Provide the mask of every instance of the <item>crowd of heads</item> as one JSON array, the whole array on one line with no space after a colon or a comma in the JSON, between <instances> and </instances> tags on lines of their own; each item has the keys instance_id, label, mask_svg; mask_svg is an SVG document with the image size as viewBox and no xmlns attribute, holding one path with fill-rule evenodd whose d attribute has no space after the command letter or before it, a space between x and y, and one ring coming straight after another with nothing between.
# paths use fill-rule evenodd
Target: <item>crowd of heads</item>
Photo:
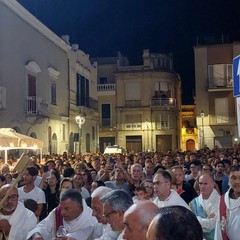
<instances>
[{"instance_id":1,"label":"crowd of heads","mask_svg":"<svg viewBox=\"0 0 240 240\"><path fill-rule=\"evenodd\" d=\"M92 207L93 214L101 224L109 223L114 230L124 229L124 239L141 239L139 235L144 228L148 239L187 239L201 239L202 235L201 227L196 219L195 215L182 207L169 207L158 209L151 201L156 197L163 198L169 191L169 189L177 189L181 184L187 180L195 189L198 193L202 193L206 197L210 196L211 191L216 185L214 178L214 174L218 175L225 174L229 176L229 186L235 186L235 179L240 176L231 173L240 172L239 162L240 156L240 149L236 147L224 149L215 148L211 150L207 148L201 150L197 152L192 152L170 151L165 154L158 152L145 152L134 154L118 154L111 156L100 154L88 153L80 155L65 152L61 155L55 154L43 156L41 160L38 156L31 156L31 165L27 168L20 181L18 187L31 183L36 180L37 176L45 176L47 180L43 182L42 188L47 192L53 189L59 194L59 204L64 208L64 202L70 199L75 204L79 205L79 212L83 206L81 193L82 189L86 189L91 197L88 205ZM1 162L0 187L1 187L0 198L18 175L14 171L14 159L11 155L11 160L5 163ZM113 190L109 184L123 185L130 182L133 187L128 189L119 189ZM141 218L141 224L136 228L130 227ZM26 202L26 206L34 209L34 205L30 202ZM13 192L11 196L13 199L18 194ZM6 204L5 208L9 210L12 206ZM66 219L71 219L71 216L65 215ZM149 214L143 214L147 208ZM193 228L195 232L188 230ZM169 224L170 221L175 224Z\"/></svg>"}]
</instances>

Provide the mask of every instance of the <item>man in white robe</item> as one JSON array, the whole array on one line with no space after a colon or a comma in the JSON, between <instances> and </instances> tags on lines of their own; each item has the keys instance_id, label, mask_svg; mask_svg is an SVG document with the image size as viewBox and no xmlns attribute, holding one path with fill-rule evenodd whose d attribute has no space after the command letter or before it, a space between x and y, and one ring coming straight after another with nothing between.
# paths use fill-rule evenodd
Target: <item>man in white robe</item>
<instances>
[{"instance_id":1,"label":"man in white robe","mask_svg":"<svg viewBox=\"0 0 240 240\"><path fill-rule=\"evenodd\" d=\"M171 176L168 171L161 170L155 174L153 181L154 187L154 191L156 195L156 197L154 201L153 202L160 208L164 207L169 206L177 205L182 206L188 209L189 209L189 207L185 201L181 198L175 190L171 189Z\"/></svg>"},{"instance_id":2,"label":"man in white robe","mask_svg":"<svg viewBox=\"0 0 240 240\"><path fill-rule=\"evenodd\" d=\"M205 174L199 177L199 185L200 195L192 200L189 205L191 209L195 214L202 227L203 232L205 240L214 240L215 227L216 223L219 205L220 196L216 190L214 188L215 183L213 177L209 174Z\"/></svg>"},{"instance_id":3,"label":"man in white robe","mask_svg":"<svg viewBox=\"0 0 240 240\"><path fill-rule=\"evenodd\" d=\"M113 190L112 189L104 186L100 186L92 192L91 196L92 198L91 203L92 211L92 215L96 217L98 221L98 224L95 226L93 239L98 240L113 240L117 238L119 234L113 231L112 230L110 224L107 223L107 219L103 216L103 204L100 200L101 196L102 197Z\"/></svg>"},{"instance_id":4,"label":"man in white robe","mask_svg":"<svg viewBox=\"0 0 240 240\"><path fill-rule=\"evenodd\" d=\"M9 195L3 204L1 209L0 210L0 228L2 232L7 240L25 240L28 232L35 227L37 223L37 219L35 216L35 214L26 208L24 206L21 202L18 201L18 192L17 188L13 188L10 193ZM5 196L11 185L8 184L3 186L0 190L0 199L1 199Z\"/></svg>"},{"instance_id":5,"label":"man in white robe","mask_svg":"<svg viewBox=\"0 0 240 240\"><path fill-rule=\"evenodd\" d=\"M215 235L214 239L217 240L223 240L227 239L234 240L239 240L240 218L239 210L240 208L240 167L238 166L231 166L229 172L229 184L230 188L222 197L221 195L217 220L215 231Z\"/></svg>"},{"instance_id":6,"label":"man in white robe","mask_svg":"<svg viewBox=\"0 0 240 240\"><path fill-rule=\"evenodd\" d=\"M65 234L61 234L69 239L74 239L78 240L80 236L81 240L87 240L92 239L93 230L95 225L97 222L96 218L92 216L92 210L86 204L82 199L81 194L76 190L72 189L68 189L61 193L60 198L60 203L59 207L55 209L31 231L30 231L26 239L41 240L49 240L54 238L59 237L57 234L59 227L63 227L65 231ZM59 221L62 222L60 225Z\"/></svg>"}]
</instances>

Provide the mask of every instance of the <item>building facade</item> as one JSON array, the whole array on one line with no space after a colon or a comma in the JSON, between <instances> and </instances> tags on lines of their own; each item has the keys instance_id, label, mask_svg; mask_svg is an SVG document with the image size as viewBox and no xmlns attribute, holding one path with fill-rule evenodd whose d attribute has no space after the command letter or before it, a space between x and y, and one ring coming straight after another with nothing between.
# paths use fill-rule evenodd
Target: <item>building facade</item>
<instances>
[{"instance_id":1,"label":"building facade","mask_svg":"<svg viewBox=\"0 0 240 240\"><path fill-rule=\"evenodd\" d=\"M71 45L66 35L64 39L59 37L50 30L33 16L16 1L12 0L0 0L0 30L1 34L0 43L0 57L0 128L13 128L18 132L37 138L44 141L44 146L43 153L61 153L65 151L77 152L82 151L95 151L98 146L97 93L97 72L96 65L90 63L89 56L80 50L76 44ZM75 118L79 115L84 117L85 122L80 130Z\"/></svg>"},{"instance_id":2,"label":"building facade","mask_svg":"<svg viewBox=\"0 0 240 240\"><path fill-rule=\"evenodd\" d=\"M156 53L150 53L149 50L143 50L143 65L135 66L130 66L127 59L120 54L115 58L103 58L95 59L98 64L98 102L100 118L99 137L100 150L103 151L106 146L116 144L121 146L130 152L153 151L160 151L164 152L175 149L180 147L180 121L181 99L181 81L179 76L173 69L173 60L171 54L167 55Z\"/></svg>"},{"instance_id":3,"label":"building facade","mask_svg":"<svg viewBox=\"0 0 240 240\"><path fill-rule=\"evenodd\" d=\"M195 152L198 148L198 130L196 124L196 118L195 109L195 105L182 105L181 114L182 131L181 132L181 150L184 151L191 151Z\"/></svg>"},{"instance_id":4,"label":"building facade","mask_svg":"<svg viewBox=\"0 0 240 240\"><path fill-rule=\"evenodd\" d=\"M229 147L233 145L235 140L238 136L237 129L236 100L233 96L232 62L234 57L240 54L240 43L234 43L232 44L206 45L194 47L195 63L196 98L196 112L199 140L199 144L198 148L201 148L205 146L212 148L215 146L222 147Z\"/></svg>"}]
</instances>

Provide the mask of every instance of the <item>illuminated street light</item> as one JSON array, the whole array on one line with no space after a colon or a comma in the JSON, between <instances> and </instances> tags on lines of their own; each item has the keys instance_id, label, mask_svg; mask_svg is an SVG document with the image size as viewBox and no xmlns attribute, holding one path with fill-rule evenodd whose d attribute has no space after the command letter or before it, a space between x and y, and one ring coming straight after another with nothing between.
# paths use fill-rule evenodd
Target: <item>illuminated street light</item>
<instances>
[{"instance_id":1,"label":"illuminated street light","mask_svg":"<svg viewBox=\"0 0 240 240\"><path fill-rule=\"evenodd\" d=\"M203 113L203 109L200 114L200 116L202 120L202 130L201 128L202 132L201 130L202 133L201 136L202 134L201 139L201 148L205 147L204 146L204 121L203 121L205 116L204 111Z\"/></svg>"},{"instance_id":2,"label":"illuminated street light","mask_svg":"<svg viewBox=\"0 0 240 240\"><path fill-rule=\"evenodd\" d=\"M81 152L82 134L82 126L85 122L85 118L83 116L77 115L75 119L77 124L78 124L79 130L79 155Z\"/></svg>"}]
</instances>

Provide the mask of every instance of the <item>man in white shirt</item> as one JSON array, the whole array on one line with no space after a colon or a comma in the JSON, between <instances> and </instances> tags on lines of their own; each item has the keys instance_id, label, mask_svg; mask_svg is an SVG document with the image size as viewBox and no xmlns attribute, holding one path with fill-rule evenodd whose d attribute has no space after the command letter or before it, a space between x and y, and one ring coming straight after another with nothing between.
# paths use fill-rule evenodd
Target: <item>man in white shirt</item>
<instances>
[{"instance_id":1,"label":"man in white shirt","mask_svg":"<svg viewBox=\"0 0 240 240\"><path fill-rule=\"evenodd\" d=\"M46 202L44 191L39 188L35 186L34 182L38 174L38 170L35 167L31 166L29 168L28 166L23 176L24 181L25 185L22 187L18 188L19 200L19 201L23 203L24 201L28 199L32 199L36 201L38 205L38 207L36 211L35 212L36 217L39 217L42 211L43 207Z\"/></svg>"},{"instance_id":2,"label":"man in white shirt","mask_svg":"<svg viewBox=\"0 0 240 240\"><path fill-rule=\"evenodd\" d=\"M86 204L82 199L81 194L77 190L71 189L67 189L61 193L60 198L60 202L59 206L55 209L31 231L28 234L27 239L38 240L48 240L53 239L57 237L65 239L78 240L78 239L85 240L92 239L93 229L97 222L96 218L92 216L92 210ZM65 234L62 233L62 236L58 236L60 227L64 230Z\"/></svg>"},{"instance_id":3,"label":"man in white shirt","mask_svg":"<svg viewBox=\"0 0 240 240\"><path fill-rule=\"evenodd\" d=\"M29 210L25 208L23 204L18 201L18 192L17 188L14 187L11 191L9 195L3 204L1 209L0 210L0 228L2 232L7 240L25 240L28 232L29 231L35 227L37 222L37 219L34 214ZM0 190L0 199L1 199L5 196L11 185L8 184L3 186Z\"/></svg>"},{"instance_id":4,"label":"man in white shirt","mask_svg":"<svg viewBox=\"0 0 240 240\"><path fill-rule=\"evenodd\" d=\"M240 208L240 167L238 166L231 166L229 172L230 170L229 177L229 184L230 188L225 194L221 196L220 201L218 215L216 224L214 240L223 240L228 239L235 240L239 240L240 218L239 210Z\"/></svg>"},{"instance_id":5,"label":"man in white shirt","mask_svg":"<svg viewBox=\"0 0 240 240\"><path fill-rule=\"evenodd\" d=\"M185 201L181 198L175 190L171 189L171 177L170 173L164 170L159 170L154 176L153 182L154 186L154 190L156 197L154 201L153 201L159 208L168 206L177 205L185 207L189 209L189 207Z\"/></svg>"},{"instance_id":6,"label":"man in white shirt","mask_svg":"<svg viewBox=\"0 0 240 240\"><path fill-rule=\"evenodd\" d=\"M215 183L212 175L208 174L205 174L199 177L199 183L200 195L192 200L189 205L191 209L195 214L202 227L203 231L204 237L207 240L214 240L215 227L216 223L217 215L219 206L219 202L220 196L216 190L214 188Z\"/></svg>"}]
</instances>

